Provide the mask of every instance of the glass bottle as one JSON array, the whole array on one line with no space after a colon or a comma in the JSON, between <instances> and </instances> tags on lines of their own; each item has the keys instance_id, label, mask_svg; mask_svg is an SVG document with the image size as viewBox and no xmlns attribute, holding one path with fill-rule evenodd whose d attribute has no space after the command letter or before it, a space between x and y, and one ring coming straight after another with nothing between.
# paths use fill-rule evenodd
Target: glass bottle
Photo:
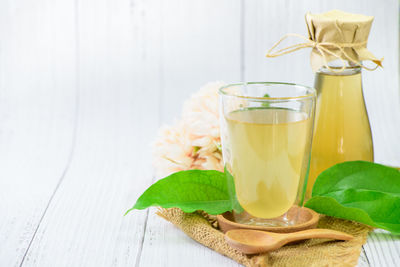
<instances>
[{"instance_id":1,"label":"glass bottle","mask_svg":"<svg viewBox=\"0 0 400 267\"><path fill-rule=\"evenodd\" d=\"M316 73L314 86L317 90L317 101L315 122L310 165L310 170L306 195L307 198L311 197L312 187L318 175L326 169L338 163L357 160L373 161L374 157L371 130L363 96L361 70L360 66L353 66L347 62L344 70L339 72L340 68L338 64L330 63L329 68L323 67Z\"/></svg>"}]
</instances>

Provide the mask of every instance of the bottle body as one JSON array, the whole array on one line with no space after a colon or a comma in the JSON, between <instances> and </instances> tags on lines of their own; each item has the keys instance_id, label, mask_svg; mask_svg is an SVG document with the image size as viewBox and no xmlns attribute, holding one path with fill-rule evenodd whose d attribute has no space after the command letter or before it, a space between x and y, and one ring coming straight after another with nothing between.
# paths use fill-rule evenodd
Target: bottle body
<instances>
[{"instance_id":1,"label":"bottle body","mask_svg":"<svg viewBox=\"0 0 400 267\"><path fill-rule=\"evenodd\" d=\"M307 198L311 197L312 187L318 175L326 169L338 163L356 160L373 161L373 147L371 130L364 100L362 88L361 70L357 67L349 68L340 73L336 73L325 69L316 73L315 82L315 87L317 90L317 101L315 122L309 175L306 196Z\"/></svg>"}]
</instances>

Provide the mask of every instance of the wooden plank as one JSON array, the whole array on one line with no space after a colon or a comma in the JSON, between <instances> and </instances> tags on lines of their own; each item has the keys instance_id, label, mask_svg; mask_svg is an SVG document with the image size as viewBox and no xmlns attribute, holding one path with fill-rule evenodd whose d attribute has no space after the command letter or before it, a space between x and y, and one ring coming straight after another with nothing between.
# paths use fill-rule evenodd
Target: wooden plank
<instances>
[{"instance_id":1,"label":"wooden plank","mask_svg":"<svg viewBox=\"0 0 400 267\"><path fill-rule=\"evenodd\" d=\"M241 79L240 45L241 41L240 29L241 23L240 0L225 0L215 1L211 0L201 1L170 0L167 5L164 0L159 3L153 1L148 5L160 12L160 18L153 23L161 22L161 52L162 61L161 65L163 86L162 95L163 100L161 108L163 116L163 123L171 122L180 116L183 102L205 84L214 81L236 82Z\"/></svg>"},{"instance_id":2,"label":"wooden plank","mask_svg":"<svg viewBox=\"0 0 400 267\"><path fill-rule=\"evenodd\" d=\"M79 111L76 147L70 167L66 176L49 207L24 262L24 266L133 266L140 251L146 220L146 211L137 211L125 217L124 212L133 205L137 197L151 183L150 148L149 143L154 139L158 121L158 71L159 49L151 50L154 41L145 37L151 34L151 19L146 20L147 26L142 23L142 18L147 12L131 1L94 0L78 2L77 10L79 59Z\"/></svg>"},{"instance_id":3,"label":"wooden plank","mask_svg":"<svg viewBox=\"0 0 400 267\"><path fill-rule=\"evenodd\" d=\"M139 266L190 266L194 267L213 266L241 266L241 265L230 259L221 255L210 249L200 244L193 240L176 227L155 214L156 209L152 208L149 212L149 216L142 254Z\"/></svg>"},{"instance_id":4,"label":"wooden plank","mask_svg":"<svg viewBox=\"0 0 400 267\"><path fill-rule=\"evenodd\" d=\"M58 184L62 180L69 163L73 145L76 113L76 92L75 53L73 3L66 1L39 1L33 3L26 1L0 1L0 165L0 248L0 266L19 266L43 216Z\"/></svg>"},{"instance_id":5,"label":"wooden plank","mask_svg":"<svg viewBox=\"0 0 400 267\"><path fill-rule=\"evenodd\" d=\"M362 248L358 262L357 267L370 267L369 259L368 258L364 249L365 248Z\"/></svg>"},{"instance_id":6,"label":"wooden plank","mask_svg":"<svg viewBox=\"0 0 400 267\"><path fill-rule=\"evenodd\" d=\"M369 235L368 241L364 248L369 260L371 266L382 266L395 267L399 265L400 259L400 236L395 236L383 230L377 229Z\"/></svg>"},{"instance_id":7,"label":"wooden plank","mask_svg":"<svg viewBox=\"0 0 400 267\"><path fill-rule=\"evenodd\" d=\"M224 80L228 82L238 81L241 77L240 54L240 24L241 16L240 1L196 1L170 0L167 4L160 2L156 5L154 1L150 1L153 9L160 10L160 14L162 38L162 70L163 92L161 109L163 123L170 122L176 117L180 116L184 100L206 83L215 80ZM154 211L150 210L139 266L239 266L236 262L222 256L192 240L169 223L154 215Z\"/></svg>"}]
</instances>

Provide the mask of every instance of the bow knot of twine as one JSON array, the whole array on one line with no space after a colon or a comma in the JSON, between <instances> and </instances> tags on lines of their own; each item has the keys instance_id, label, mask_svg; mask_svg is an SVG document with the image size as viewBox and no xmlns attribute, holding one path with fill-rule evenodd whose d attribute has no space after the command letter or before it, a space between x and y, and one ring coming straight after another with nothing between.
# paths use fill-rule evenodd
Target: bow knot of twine
<instances>
[{"instance_id":1,"label":"bow knot of twine","mask_svg":"<svg viewBox=\"0 0 400 267\"><path fill-rule=\"evenodd\" d=\"M366 45L367 41L360 42L356 43L345 43L323 42L318 42L310 39L298 34L285 34L279 41L275 43L267 53L266 57L276 57L290 53L294 52L301 49L310 47L317 50L322 57L323 61L325 67L331 71L337 73L341 72L346 68L346 64L345 60L347 60L355 65L367 70L372 71L376 69L379 65L375 62L376 66L373 68L369 68L363 65L357 60L351 57L346 53L345 48L351 48L362 47ZM274 51L283 41L291 36L299 38L305 40L305 42L296 44ZM342 67L338 70L331 68L328 64L327 54L338 59L342 61ZM339 51L334 53L331 48L337 49Z\"/></svg>"}]
</instances>

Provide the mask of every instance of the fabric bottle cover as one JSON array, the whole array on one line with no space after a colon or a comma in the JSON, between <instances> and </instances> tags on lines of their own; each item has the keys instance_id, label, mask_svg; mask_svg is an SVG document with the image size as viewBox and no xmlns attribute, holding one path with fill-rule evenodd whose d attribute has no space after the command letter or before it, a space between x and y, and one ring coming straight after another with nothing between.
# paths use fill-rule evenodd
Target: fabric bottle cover
<instances>
[{"instance_id":1,"label":"fabric bottle cover","mask_svg":"<svg viewBox=\"0 0 400 267\"><path fill-rule=\"evenodd\" d=\"M367 43L369 34L374 17L370 16L349 13L338 10L333 10L328 12L317 14L307 13L305 17L308 31L308 38L295 34L288 34L281 38L268 52L267 57L276 57L308 47L312 47L310 62L314 72L324 66L335 72L341 72L346 66L346 60L351 64L356 65L368 70L375 70L378 66L382 66L382 59L377 59L367 48ZM275 50L282 42L282 41L291 36L302 38L305 42L286 47L282 49ZM329 68L328 63L335 60L341 60L343 65L339 71ZM360 63L369 59L377 65L373 68L366 67Z\"/></svg>"}]
</instances>

